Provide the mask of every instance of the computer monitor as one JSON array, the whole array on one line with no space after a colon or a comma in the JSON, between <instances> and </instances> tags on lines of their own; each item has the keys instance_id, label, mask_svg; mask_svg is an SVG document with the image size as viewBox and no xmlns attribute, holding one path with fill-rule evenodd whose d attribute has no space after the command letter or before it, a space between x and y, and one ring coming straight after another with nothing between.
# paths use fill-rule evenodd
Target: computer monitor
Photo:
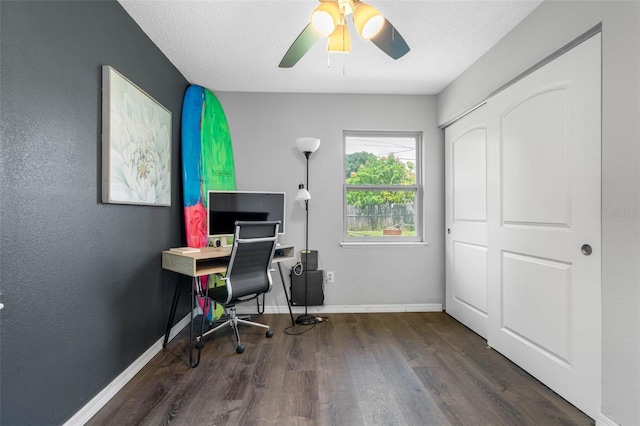
<instances>
[{"instance_id":1,"label":"computer monitor","mask_svg":"<svg viewBox=\"0 0 640 426\"><path fill-rule=\"evenodd\" d=\"M209 238L234 235L236 221L280 221L279 234L285 234L285 192L235 191L220 191L210 190L208 194L208 214L207 221Z\"/></svg>"}]
</instances>

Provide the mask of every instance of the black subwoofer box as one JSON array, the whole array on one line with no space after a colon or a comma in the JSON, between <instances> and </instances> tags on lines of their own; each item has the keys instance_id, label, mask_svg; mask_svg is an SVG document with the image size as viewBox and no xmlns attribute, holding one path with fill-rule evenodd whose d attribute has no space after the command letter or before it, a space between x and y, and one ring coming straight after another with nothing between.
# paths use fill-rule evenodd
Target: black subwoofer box
<instances>
[{"instance_id":1,"label":"black subwoofer box","mask_svg":"<svg viewBox=\"0 0 640 426\"><path fill-rule=\"evenodd\" d=\"M299 276L292 272L291 275L291 304L294 306L305 306L305 276L308 272L307 305L308 306L314 306L323 305L324 300L323 285L323 270L312 270L304 271Z\"/></svg>"}]
</instances>

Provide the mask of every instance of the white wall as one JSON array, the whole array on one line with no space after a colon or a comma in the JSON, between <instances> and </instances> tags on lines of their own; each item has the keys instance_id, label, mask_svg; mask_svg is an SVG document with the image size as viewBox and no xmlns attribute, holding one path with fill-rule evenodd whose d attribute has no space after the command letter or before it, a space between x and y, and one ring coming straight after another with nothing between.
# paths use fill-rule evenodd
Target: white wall
<instances>
[{"instance_id":1,"label":"white wall","mask_svg":"<svg viewBox=\"0 0 640 426\"><path fill-rule=\"evenodd\" d=\"M600 420L612 420L621 425L640 425L640 248L640 173L640 149L640 1L553 1L547 0L493 48L459 77L438 96L438 122L442 124L448 122L520 73L599 23L602 23L603 56L602 169L602 347L602 413L607 417Z\"/></svg>"},{"instance_id":2,"label":"white wall","mask_svg":"<svg viewBox=\"0 0 640 426\"><path fill-rule=\"evenodd\" d=\"M298 250L304 247L304 205L293 200L299 184L305 182L305 158L295 147L295 139L304 136L321 138L321 147L310 157L310 248L319 250L321 269L335 271L335 283L325 286L325 305L375 305L444 304L444 162L443 135L436 123L436 99L432 96L241 93L221 92L216 94L223 106L231 129L236 167L237 188L243 190L274 190L287 192L287 230L281 242L295 244ZM425 221L427 247L386 247L344 248L339 245L342 239L343 130L423 131ZM267 305L287 307L280 280L276 279L272 293L267 299Z\"/></svg>"}]
</instances>

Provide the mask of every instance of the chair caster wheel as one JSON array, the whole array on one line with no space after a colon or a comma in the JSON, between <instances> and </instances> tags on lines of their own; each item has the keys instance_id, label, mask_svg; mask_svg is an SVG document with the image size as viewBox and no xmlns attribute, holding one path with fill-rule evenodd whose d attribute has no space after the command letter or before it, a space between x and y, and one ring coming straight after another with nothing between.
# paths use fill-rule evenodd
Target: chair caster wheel
<instances>
[{"instance_id":1,"label":"chair caster wheel","mask_svg":"<svg viewBox=\"0 0 640 426\"><path fill-rule=\"evenodd\" d=\"M274 334L272 330L267 330L265 334L267 338L269 338L273 337Z\"/></svg>"},{"instance_id":2,"label":"chair caster wheel","mask_svg":"<svg viewBox=\"0 0 640 426\"><path fill-rule=\"evenodd\" d=\"M245 348L245 346L243 345L238 345L236 348L236 353L240 354L244 352Z\"/></svg>"}]
</instances>

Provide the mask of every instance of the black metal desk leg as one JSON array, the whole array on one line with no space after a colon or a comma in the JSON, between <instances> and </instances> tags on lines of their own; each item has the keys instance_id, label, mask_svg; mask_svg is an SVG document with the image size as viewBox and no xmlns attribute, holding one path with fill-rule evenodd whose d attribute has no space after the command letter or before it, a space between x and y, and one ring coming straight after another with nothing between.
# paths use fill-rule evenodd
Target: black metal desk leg
<instances>
[{"instance_id":1,"label":"black metal desk leg","mask_svg":"<svg viewBox=\"0 0 640 426\"><path fill-rule=\"evenodd\" d=\"M190 313L191 317L190 326L189 349L189 363L192 369L199 365L201 355L201 351L203 344L202 335L203 337L204 327L206 316L205 312L206 310L206 300L202 308L198 302L198 297L202 295L202 282L201 277L194 277L192 285L192 308ZM194 339L194 312L197 308L201 308L202 314L201 327L198 339ZM193 348L194 344L197 345L198 352L196 362L193 361ZM207 279L207 289L204 297L208 299L208 287L209 283ZM212 303L209 299L210 309L213 309Z\"/></svg>"},{"instance_id":2,"label":"black metal desk leg","mask_svg":"<svg viewBox=\"0 0 640 426\"><path fill-rule=\"evenodd\" d=\"M287 303L292 323L292 325L295 325L295 321L292 312L290 300L289 296L286 289L286 286L283 273L281 267L281 263L279 262L277 263L279 272L281 277L281 280Z\"/></svg>"},{"instance_id":3,"label":"black metal desk leg","mask_svg":"<svg viewBox=\"0 0 640 426\"><path fill-rule=\"evenodd\" d=\"M180 281L181 277L179 276L176 282L176 285L174 293L173 300L168 321L165 332L165 335L163 344L163 348L165 348L168 342L169 337L175 316L176 311L179 298L180 288Z\"/></svg>"}]
</instances>

